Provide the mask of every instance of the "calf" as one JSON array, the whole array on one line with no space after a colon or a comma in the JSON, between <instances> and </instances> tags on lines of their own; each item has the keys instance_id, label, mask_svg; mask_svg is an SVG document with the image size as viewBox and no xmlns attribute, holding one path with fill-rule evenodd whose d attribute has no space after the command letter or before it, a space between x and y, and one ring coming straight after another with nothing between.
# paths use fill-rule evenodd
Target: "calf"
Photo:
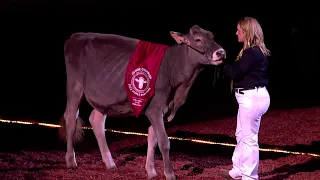
<instances>
[{"instance_id":1,"label":"calf","mask_svg":"<svg viewBox=\"0 0 320 180\"><path fill-rule=\"evenodd\" d=\"M66 133L65 137L67 142L66 163L68 168L73 168L77 166L74 150L74 140L82 133L77 133L82 129L77 120L79 112L78 107L83 95L94 109L89 118L90 123L93 129L102 157L107 169L116 167L106 141L104 128L107 115L111 117L138 116L144 113L151 123L148 132L148 147L145 167L149 178L157 176L154 166L154 155L157 144L163 156L164 168L164 174L167 180L176 179L169 157L170 143L164 125L164 117L168 122L173 119L178 108L184 104L191 87L202 68L201 64L216 65L221 64L226 55L225 50L214 41L214 34L194 24L187 33L169 32L177 44L170 46L148 42L132 38L111 34L87 33L75 33L66 41L64 50L67 78L67 102L64 114Z\"/></svg>"}]
</instances>

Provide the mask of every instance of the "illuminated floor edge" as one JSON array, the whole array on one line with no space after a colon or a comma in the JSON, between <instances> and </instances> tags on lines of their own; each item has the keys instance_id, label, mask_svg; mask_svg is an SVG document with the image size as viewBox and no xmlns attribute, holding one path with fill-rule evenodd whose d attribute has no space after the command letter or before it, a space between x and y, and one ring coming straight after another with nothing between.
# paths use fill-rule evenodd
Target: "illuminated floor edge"
<instances>
[{"instance_id":1,"label":"illuminated floor edge","mask_svg":"<svg viewBox=\"0 0 320 180\"><path fill-rule=\"evenodd\" d=\"M186 138L181 138L177 137L169 136L169 139L171 139L183 141L188 141L205 144L219 145L226 146L231 146L235 147L236 146L235 144L225 143L221 143L210 141L202 140L198 139ZM49 127L54 128L59 128L62 126L54 124L43 123L32 121L22 121L8 120L0 119L0 122L9 123L13 123L31 125L37 125ZM303 155L318 157L320 157L320 155L319 154L309 153L299 152L282 150L280 149L275 149L259 148L260 151L271 152L284 153L288 154ZM135 132L128 132L115 130L109 129L105 129L105 131L116 133L126 134L131 135L148 136L148 134ZM90 127L82 127L85 129L93 129Z\"/></svg>"}]
</instances>

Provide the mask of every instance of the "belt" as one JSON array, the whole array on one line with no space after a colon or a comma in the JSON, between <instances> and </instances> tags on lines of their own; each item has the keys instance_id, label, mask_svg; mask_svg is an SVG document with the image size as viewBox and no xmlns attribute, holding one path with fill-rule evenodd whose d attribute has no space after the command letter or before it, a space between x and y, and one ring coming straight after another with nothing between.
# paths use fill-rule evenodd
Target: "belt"
<instances>
[{"instance_id":1,"label":"belt","mask_svg":"<svg viewBox=\"0 0 320 180\"><path fill-rule=\"evenodd\" d=\"M263 87L265 86L252 86L252 87L238 88L234 88L234 92L241 94L244 94L243 91L255 89L258 89Z\"/></svg>"}]
</instances>

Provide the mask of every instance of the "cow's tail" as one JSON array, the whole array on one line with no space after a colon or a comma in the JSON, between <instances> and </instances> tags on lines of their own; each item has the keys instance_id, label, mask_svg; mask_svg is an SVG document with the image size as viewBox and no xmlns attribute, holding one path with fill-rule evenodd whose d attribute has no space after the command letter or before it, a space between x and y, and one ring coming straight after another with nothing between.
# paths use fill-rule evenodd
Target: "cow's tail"
<instances>
[{"instance_id":1,"label":"cow's tail","mask_svg":"<svg viewBox=\"0 0 320 180\"><path fill-rule=\"evenodd\" d=\"M81 141L82 141L84 133L83 127L84 123L84 121L78 116L76 120L76 129L73 138L73 143L77 143ZM66 129L66 125L65 127L66 122L64 116L62 116L59 121L59 125L61 126L58 131L58 135L60 139L66 142L66 134L67 136Z\"/></svg>"}]
</instances>

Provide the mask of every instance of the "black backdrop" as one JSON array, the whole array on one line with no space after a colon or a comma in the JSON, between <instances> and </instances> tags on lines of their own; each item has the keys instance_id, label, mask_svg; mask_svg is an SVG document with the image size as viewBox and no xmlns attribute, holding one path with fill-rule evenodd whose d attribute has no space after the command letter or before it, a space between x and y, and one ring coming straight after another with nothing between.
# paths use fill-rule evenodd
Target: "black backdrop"
<instances>
[{"instance_id":1,"label":"black backdrop","mask_svg":"<svg viewBox=\"0 0 320 180\"><path fill-rule=\"evenodd\" d=\"M242 16L248 15L256 17L263 27L266 45L271 49L273 55L270 59L270 84L269 89L271 96L271 108L299 106L308 107L318 104L319 98L315 88L319 73L316 68L319 63L315 54L315 21L316 17L309 15L302 16L291 11L287 12L268 10L234 11L229 7L216 5L216 9L208 7L204 9L197 4L185 8L181 5L174 5L167 4L168 9L161 8L155 5L147 7L130 7L130 3L124 7L102 4L66 4L58 3L43 5L25 4L14 8L7 6L1 10L1 47L0 98L0 116L9 118L38 119L42 121L56 121L63 113L65 106L65 70L63 54L63 43L72 33L81 31L89 32L113 33L171 45L175 43L169 34L170 30L186 32L194 23L215 33L217 41L227 50L227 58L235 58L241 46L238 42L235 34L237 20ZM236 108L234 98L228 91L228 82L220 81L216 87L212 87L214 67L208 67L199 77L192 88L186 104L180 113L187 113L189 108L195 109L194 113L218 113L225 109ZM292 27L298 28L298 33L292 34ZM300 45L294 50L296 42ZM87 110L91 110L86 106Z\"/></svg>"}]
</instances>

